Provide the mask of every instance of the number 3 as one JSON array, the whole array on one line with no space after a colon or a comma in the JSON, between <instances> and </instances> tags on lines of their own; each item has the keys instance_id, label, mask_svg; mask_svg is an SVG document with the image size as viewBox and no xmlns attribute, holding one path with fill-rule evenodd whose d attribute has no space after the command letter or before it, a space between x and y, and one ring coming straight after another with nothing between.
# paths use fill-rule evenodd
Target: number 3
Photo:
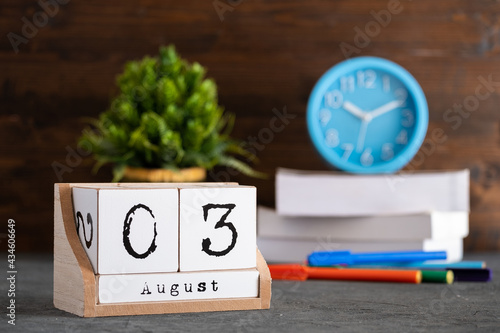
<instances>
[{"instance_id":1,"label":"number 3","mask_svg":"<svg viewBox=\"0 0 500 333\"><path fill-rule=\"evenodd\" d=\"M225 250L219 251L214 251L210 249L211 243L210 237L203 239L202 244L202 251L206 252L209 255L218 257L223 256L227 254L235 247L238 234L234 226L231 222L225 223L227 217L235 207L235 204L208 204L203 206L204 221L206 222L208 217L208 213L210 209L223 208L227 209L227 211L215 225L215 229L227 227L231 230L232 234L232 239L231 243Z\"/></svg>"}]
</instances>

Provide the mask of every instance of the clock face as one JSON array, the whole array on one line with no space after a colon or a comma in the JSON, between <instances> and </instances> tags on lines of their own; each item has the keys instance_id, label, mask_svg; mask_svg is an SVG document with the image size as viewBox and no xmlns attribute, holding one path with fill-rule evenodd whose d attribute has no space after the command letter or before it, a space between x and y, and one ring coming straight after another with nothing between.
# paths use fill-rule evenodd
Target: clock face
<instances>
[{"instance_id":1,"label":"clock face","mask_svg":"<svg viewBox=\"0 0 500 333\"><path fill-rule=\"evenodd\" d=\"M385 173L397 171L409 162L418 150L424 139L428 122L428 110L424 94L417 82L408 72L398 65L387 60L371 57L361 57L345 61L329 70L317 83L309 99L307 115L308 127L313 143L324 158L336 167L347 171L361 173Z\"/></svg>"}]
</instances>

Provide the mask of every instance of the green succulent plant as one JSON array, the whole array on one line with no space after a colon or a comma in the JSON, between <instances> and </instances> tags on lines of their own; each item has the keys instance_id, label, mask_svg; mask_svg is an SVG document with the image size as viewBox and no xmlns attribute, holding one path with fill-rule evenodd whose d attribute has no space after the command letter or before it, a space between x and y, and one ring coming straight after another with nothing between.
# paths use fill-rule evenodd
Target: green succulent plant
<instances>
[{"instance_id":1,"label":"green succulent plant","mask_svg":"<svg viewBox=\"0 0 500 333\"><path fill-rule=\"evenodd\" d=\"M202 167L209 170L218 165L231 167L249 176L262 177L262 173L256 171L238 157L253 160L254 156L245 149L243 143L229 137L234 121L234 115L227 113L218 103L217 85L213 80L205 77L206 72L204 67L195 62L191 64L180 57L171 44L167 47L161 47L157 57L146 56L141 60L128 62L125 66L124 72L117 77L117 82L120 92L112 101L110 107L97 118L90 121L94 128L85 128L78 144L90 147L96 161L95 171L104 164L113 163L114 182L122 178L125 166L176 170L189 167Z\"/></svg>"}]
</instances>

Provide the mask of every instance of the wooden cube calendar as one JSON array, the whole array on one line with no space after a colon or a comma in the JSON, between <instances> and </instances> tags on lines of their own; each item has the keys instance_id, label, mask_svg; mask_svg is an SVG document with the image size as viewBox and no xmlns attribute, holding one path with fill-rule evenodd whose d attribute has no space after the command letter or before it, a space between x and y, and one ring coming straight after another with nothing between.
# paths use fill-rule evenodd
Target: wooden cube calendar
<instances>
[{"instance_id":1,"label":"wooden cube calendar","mask_svg":"<svg viewBox=\"0 0 500 333\"><path fill-rule=\"evenodd\" d=\"M54 305L58 308L84 317L163 313L240 310L270 308L271 279L266 263L256 247L256 187L238 185L234 183L121 183L105 184L55 184L54 241Z\"/></svg>"}]
</instances>

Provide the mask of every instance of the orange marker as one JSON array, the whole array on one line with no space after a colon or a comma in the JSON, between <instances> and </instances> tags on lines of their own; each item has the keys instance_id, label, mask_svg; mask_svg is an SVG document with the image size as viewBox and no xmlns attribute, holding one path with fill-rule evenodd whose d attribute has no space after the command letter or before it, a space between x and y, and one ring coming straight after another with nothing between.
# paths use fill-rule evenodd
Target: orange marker
<instances>
[{"instance_id":1,"label":"orange marker","mask_svg":"<svg viewBox=\"0 0 500 333\"><path fill-rule=\"evenodd\" d=\"M269 265L272 279L295 280L303 281L309 279L349 280L354 281L390 282L409 283L413 283L417 284L421 282L422 278L422 273L418 270L400 270L378 269L337 268L313 267L303 266L299 264L284 264L280 265Z\"/></svg>"}]
</instances>

